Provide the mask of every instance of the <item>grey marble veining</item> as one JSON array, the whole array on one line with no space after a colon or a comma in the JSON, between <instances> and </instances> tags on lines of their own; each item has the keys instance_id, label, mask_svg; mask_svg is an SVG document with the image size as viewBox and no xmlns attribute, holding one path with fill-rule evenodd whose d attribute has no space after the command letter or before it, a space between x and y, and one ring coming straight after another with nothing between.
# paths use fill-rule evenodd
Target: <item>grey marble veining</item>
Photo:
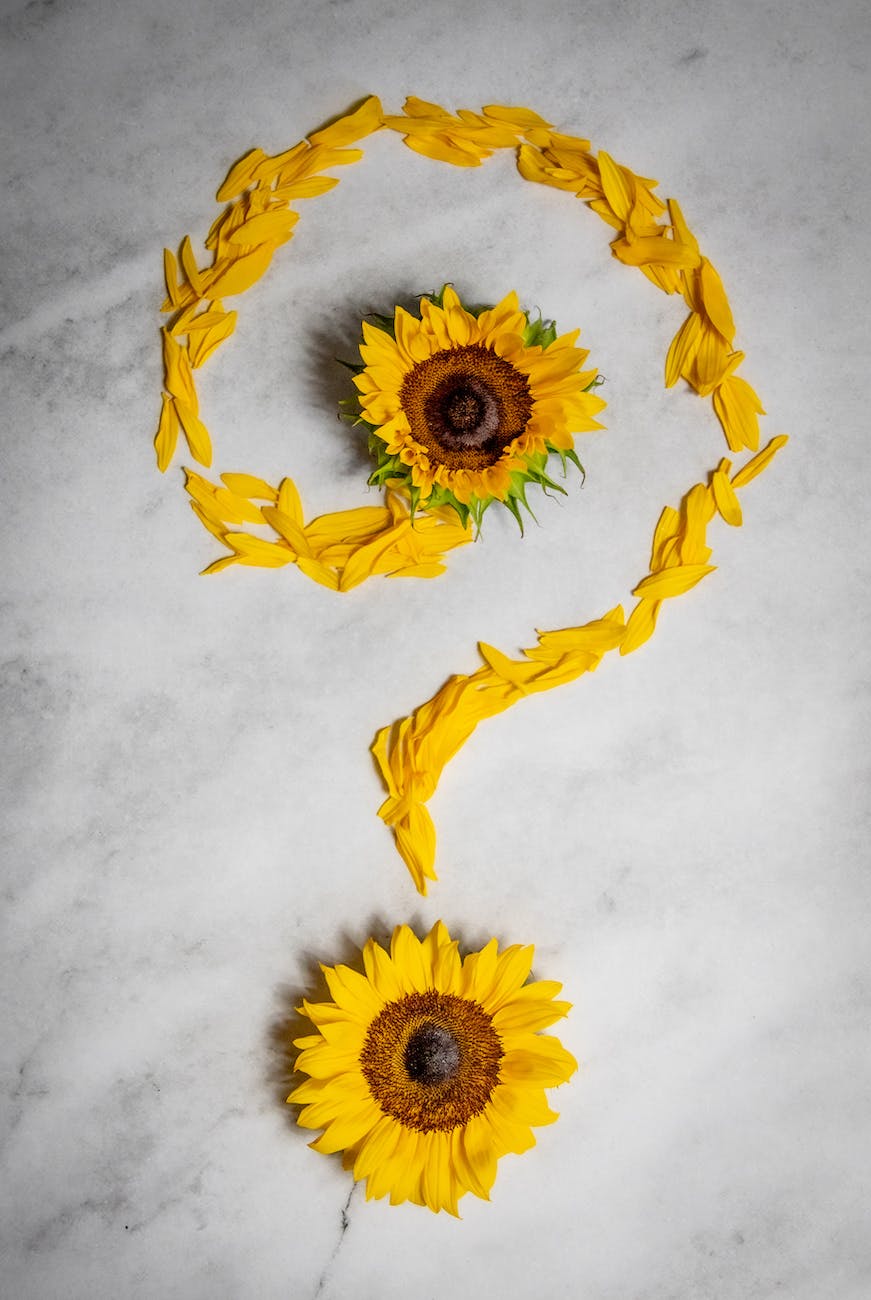
<instances>
[{"instance_id":1,"label":"grey marble veining","mask_svg":"<svg viewBox=\"0 0 871 1300\"><path fill-rule=\"evenodd\" d=\"M869 1235L868 536L867 271L869 19L864 5L560 4L255 3L7 0L0 11L2 453L3 1031L0 1035L0 1289L13 1300L451 1297L576 1295L595 1300L861 1300L871 1294ZM681 317L676 305L608 257L606 229L566 196L516 182L509 158L461 176L376 137L336 192L306 208L291 249L239 307L238 336L203 373L201 395L223 468L296 477L312 512L364 502L363 467L332 415L341 384L329 359L352 342L360 312L452 279L476 299L512 289L581 334L607 379L607 432L583 443L587 480L521 539L499 521L435 583L375 582L339 598L287 570L197 575L218 549L190 516L175 467L162 479L152 465L161 368L156 333L162 246L204 237L226 166L254 144L277 152L371 90L395 110L409 92L453 106L526 102L673 193L725 281L771 434L793 435L774 467L744 492L744 528L711 532L717 573L670 609L645 650L486 723L446 772L432 806L439 833L439 884L419 899L375 814L381 793L366 750L376 729L426 699L449 673L475 668L478 638L513 651L537 628L569 625L604 613L644 574L655 516L724 452L706 404L661 388L662 358ZM317 961L337 961L402 919L427 928L439 915L465 941L535 942L537 975L562 981L575 1010L558 1031L582 1069L553 1099L562 1117L524 1158L504 1158L490 1205L465 1197L462 1221L366 1200L335 1159L314 1155L285 1105L295 1004L316 987Z\"/></svg>"}]
</instances>

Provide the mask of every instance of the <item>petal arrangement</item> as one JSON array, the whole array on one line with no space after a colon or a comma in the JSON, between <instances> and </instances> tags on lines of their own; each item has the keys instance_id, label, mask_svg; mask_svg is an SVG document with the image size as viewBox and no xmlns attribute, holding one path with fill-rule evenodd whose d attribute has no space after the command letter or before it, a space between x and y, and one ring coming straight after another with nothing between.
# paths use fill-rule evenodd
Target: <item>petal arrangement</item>
<instances>
[{"instance_id":1,"label":"petal arrangement","mask_svg":"<svg viewBox=\"0 0 871 1300\"><path fill-rule=\"evenodd\" d=\"M515 945L499 950L496 939L462 959L445 926L439 921L421 942L406 924L395 928L389 952L370 938L361 952L364 974L345 965L322 967L332 1001L302 1004L299 1009L316 1031L297 1040L296 1070L308 1076L287 1098L299 1107L298 1124L322 1131L311 1147L325 1154L342 1152L345 1166L366 1183L366 1199L389 1196L391 1204L409 1201L457 1216L457 1201L468 1192L488 1200L501 1155L525 1152L535 1144L532 1129L555 1121L544 1092L570 1079L578 1064L554 1037L539 1032L567 1014L571 1004L555 999L562 986L550 981L529 981L534 948Z\"/></svg>"},{"instance_id":2,"label":"petal arrangement","mask_svg":"<svg viewBox=\"0 0 871 1300\"><path fill-rule=\"evenodd\" d=\"M385 114L376 96L282 153L270 156L256 148L234 165L216 194L223 205L206 239L211 265L199 266L188 237L164 258L169 323L162 329L165 388L155 446L160 470L172 462L182 432L192 457L207 468L212 458L211 439L199 413L194 374L234 332L236 315L222 299L245 293L267 271L276 250L292 239L298 199L311 199L332 190L339 178L323 174L335 167L359 161L363 150L350 146L383 128L400 134L413 152L443 163L474 168L499 149L514 149L520 176L579 198L615 232L610 246L615 259L637 268L665 294L681 296L688 310L669 347L664 372L667 388L683 380L713 406L731 452L759 452L734 473L726 458L691 488L676 507L665 506L654 532L649 571L637 584L628 618L621 607L577 627L542 633L520 660L482 644L483 665L470 675L456 675L411 715L379 732L372 749L388 795L378 813L394 831L396 845L420 891L435 879L435 829L426 807L444 767L481 722L530 693L547 690L595 668L608 650L634 651L651 636L663 601L688 592L713 570L705 529L715 515L734 527L743 520L736 492L766 467L787 437L774 437L759 451L759 415L765 414L756 391L737 373L745 354L736 348L734 319L721 279L702 252L676 201L656 196L656 184L522 106L487 106L450 115L442 106L410 96L401 115ZM438 424L422 415L439 377L427 372L435 350L450 354L482 345L500 359L500 327L517 338L517 299L511 294L491 310L495 318L467 312L451 290L421 300L421 321L397 309L389 333L365 327L360 411L377 445L375 481L385 484L384 506L336 512L308 520L292 478L273 485L250 473L222 473L219 482L185 471L192 509L206 528L230 553L209 564L207 574L233 565L283 567L292 564L312 580L341 593L375 575L433 578L444 572L444 554L470 541L483 509L494 498L519 513L527 476L538 482L550 447L564 455L567 411L573 401L573 433L592 427L599 398L578 392L575 369L562 377L570 385L554 427L554 375L544 368L575 353L572 335L547 350L526 377L546 385L551 427L533 426L535 451L503 444L499 456L468 465L438 454L470 414L481 421L482 392L472 387L478 415L458 400Z\"/></svg>"}]
</instances>

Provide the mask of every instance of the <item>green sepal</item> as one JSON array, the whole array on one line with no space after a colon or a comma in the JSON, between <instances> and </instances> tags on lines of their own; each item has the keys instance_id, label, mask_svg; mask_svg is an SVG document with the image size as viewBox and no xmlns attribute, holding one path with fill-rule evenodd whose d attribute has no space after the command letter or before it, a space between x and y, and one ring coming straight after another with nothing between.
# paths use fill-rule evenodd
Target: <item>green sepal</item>
<instances>
[{"instance_id":1,"label":"green sepal","mask_svg":"<svg viewBox=\"0 0 871 1300\"><path fill-rule=\"evenodd\" d=\"M527 317L527 325L523 334L523 344L528 347L539 346L544 350L558 338L555 322L540 317L535 320L531 320Z\"/></svg>"},{"instance_id":2,"label":"green sepal","mask_svg":"<svg viewBox=\"0 0 871 1300\"><path fill-rule=\"evenodd\" d=\"M395 339L394 318L390 317L372 311L366 314L365 319L376 327Z\"/></svg>"},{"instance_id":3,"label":"green sepal","mask_svg":"<svg viewBox=\"0 0 871 1300\"><path fill-rule=\"evenodd\" d=\"M558 455L561 461L563 478L567 478L568 471L567 466L567 462L571 462L578 470L582 477L582 483L586 476L584 468L577 455L574 449L566 449L555 447L548 443L547 445L550 453Z\"/></svg>"}]
</instances>

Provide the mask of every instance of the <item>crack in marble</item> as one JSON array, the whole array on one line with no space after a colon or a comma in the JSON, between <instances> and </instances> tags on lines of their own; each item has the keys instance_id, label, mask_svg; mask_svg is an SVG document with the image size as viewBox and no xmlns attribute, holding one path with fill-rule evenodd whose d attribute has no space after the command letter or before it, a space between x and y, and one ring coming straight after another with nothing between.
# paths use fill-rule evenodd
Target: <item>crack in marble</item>
<instances>
[{"instance_id":1,"label":"crack in marble","mask_svg":"<svg viewBox=\"0 0 871 1300\"><path fill-rule=\"evenodd\" d=\"M339 1237L322 1271L313 1295L313 1300L322 1295L324 1289L330 1278L330 1274L343 1244L350 1224L349 1209L357 1184L353 1183L340 1213L340 1230Z\"/></svg>"}]
</instances>

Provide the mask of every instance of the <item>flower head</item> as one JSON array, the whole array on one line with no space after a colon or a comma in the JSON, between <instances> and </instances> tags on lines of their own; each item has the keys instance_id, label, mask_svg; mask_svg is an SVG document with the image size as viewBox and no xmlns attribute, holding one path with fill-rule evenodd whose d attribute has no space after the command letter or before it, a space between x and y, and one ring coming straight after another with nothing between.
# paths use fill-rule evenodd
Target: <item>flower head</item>
<instances>
[{"instance_id":1,"label":"flower head","mask_svg":"<svg viewBox=\"0 0 871 1300\"><path fill-rule=\"evenodd\" d=\"M596 370L582 370L589 353L575 346L579 330L558 337L553 323L529 319L512 291L498 305L475 312L466 309L450 284L437 293L420 298L420 319L398 306L392 317L377 317L363 323L362 366L355 368L360 420L370 428L370 450L377 462L370 482L406 485L414 508L454 507L465 525L470 516L479 526L484 510L494 501L505 503L520 523L528 483L563 492L545 468L552 454L581 468L571 435L603 427L593 418L606 404L591 390L599 382Z\"/></svg>"},{"instance_id":2,"label":"flower head","mask_svg":"<svg viewBox=\"0 0 871 1300\"><path fill-rule=\"evenodd\" d=\"M316 1033L298 1040L297 1070L311 1076L291 1093L287 1102L300 1104L299 1125L323 1131L311 1147L325 1153L344 1152L344 1164L366 1183L366 1198L389 1196L392 1204L409 1201L457 1214L457 1202L467 1191L488 1200L499 1157L508 1152L522 1153L535 1144L531 1128L553 1122L558 1117L547 1105L544 1089L566 1082L578 1065L554 1038L538 1032L566 1014L571 1004L553 1000L562 986L549 981L528 982L534 948L514 945L499 952L496 939L462 959L445 926L439 921L421 943L407 925L395 928L389 953L370 938L362 951L365 975L346 966L322 967L333 1001L302 1006L299 1011L313 1021Z\"/></svg>"}]
</instances>

